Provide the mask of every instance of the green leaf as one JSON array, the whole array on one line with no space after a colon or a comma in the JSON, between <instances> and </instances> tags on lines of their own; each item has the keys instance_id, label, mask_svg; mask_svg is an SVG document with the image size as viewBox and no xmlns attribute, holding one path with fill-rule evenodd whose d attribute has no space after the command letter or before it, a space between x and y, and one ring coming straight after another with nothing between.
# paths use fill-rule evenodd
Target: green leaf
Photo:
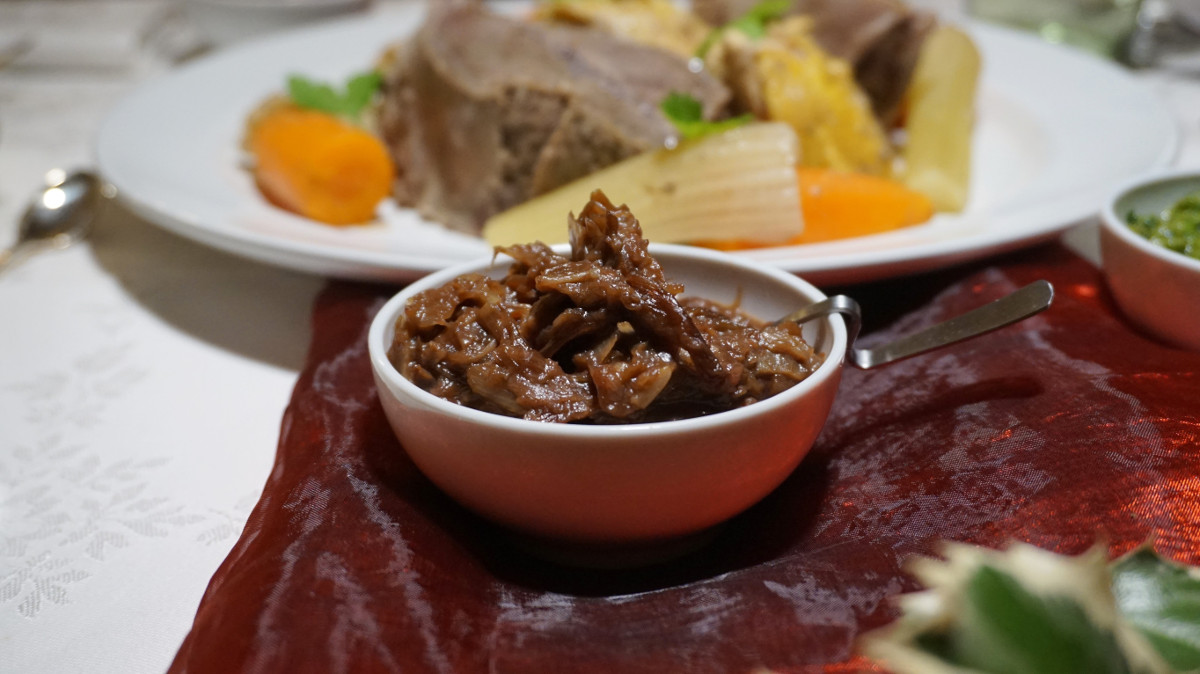
<instances>
[{"instance_id":1,"label":"green leaf","mask_svg":"<svg viewBox=\"0 0 1200 674\"><path fill-rule=\"evenodd\" d=\"M670 121L677 124L687 124L702 121L703 108L700 101L689 95L673 91L661 102L661 109Z\"/></svg>"},{"instance_id":2,"label":"green leaf","mask_svg":"<svg viewBox=\"0 0 1200 674\"><path fill-rule=\"evenodd\" d=\"M1073 599L1060 596L1038 596L1026 590L1017 579L1007 573L986 565L978 568L968 581L964 614L946 641L936 644L937 653L953 664L992 674L1052 674L1074 672L1097 674L1127 674L1132 671L1112 632L1101 628L1089 619L1083 607Z\"/></svg>"},{"instance_id":3,"label":"green leaf","mask_svg":"<svg viewBox=\"0 0 1200 674\"><path fill-rule=\"evenodd\" d=\"M784 16L791 8L793 0L761 0L744 14L726 24L715 29L708 34L697 50L696 56L703 58L724 32L728 30L738 30L753 40L761 39L766 33L767 24Z\"/></svg>"},{"instance_id":4,"label":"green leaf","mask_svg":"<svg viewBox=\"0 0 1200 674\"><path fill-rule=\"evenodd\" d=\"M703 106L699 101L690 95L672 91L661 103L660 107L665 117L673 124L684 139L691 139L724 131L741 126L753 120L753 115L744 115L734 118L714 122L703 120Z\"/></svg>"},{"instance_id":5,"label":"green leaf","mask_svg":"<svg viewBox=\"0 0 1200 674\"><path fill-rule=\"evenodd\" d=\"M382 77L377 71L371 71L352 77L347 84L345 101L351 115L357 115L368 106L382 85Z\"/></svg>"},{"instance_id":6,"label":"green leaf","mask_svg":"<svg viewBox=\"0 0 1200 674\"><path fill-rule=\"evenodd\" d=\"M770 22L782 18L792 6L792 0L762 0L729 25L733 28L739 30L751 38L758 39L766 34L766 25Z\"/></svg>"},{"instance_id":7,"label":"green leaf","mask_svg":"<svg viewBox=\"0 0 1200 674\"><path fill-rule=\"evenodd\" d=\"M1165 561L1148 548L1143 548L1115 562L1112 568L1114 594L1120 611L1126 619L1145 635L1155 649L1176 670L1200 670L1200 582L1194 570Z\"/></svg>"},{"instance_id":8,"label":"green leaf","mask_svg":"<svg viewBox=\"0 0 1200 674\"><path fill-rule=\"evenodd\" d=\"M290 75L288 79L288 92L294 103L300 107L328 112L335 114L340 114L340 98L330 85L313 81L299 75Z\"/></svg>"},{"instance_id":9,"label":"green leaf","mask_svg":"<svg viewBox=\"0 0 1200 674\"><path fill-rule=\"evenodd\" d=\"M347 83L344 90L340 92L329 84L311 80L301 75L290 75L287 82L289 95L295 104L304 108L321 111L356 121L369 104L382 84L382 77L378 72L370 71L352 77Z\"/></svg>"}]
</instances>

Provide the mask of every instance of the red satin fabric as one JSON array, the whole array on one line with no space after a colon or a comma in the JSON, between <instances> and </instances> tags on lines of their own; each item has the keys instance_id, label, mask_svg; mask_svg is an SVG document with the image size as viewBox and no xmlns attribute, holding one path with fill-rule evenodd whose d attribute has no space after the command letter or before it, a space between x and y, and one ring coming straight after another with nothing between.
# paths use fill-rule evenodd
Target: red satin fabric
<instances>
[{"instance_id":1,"label":"red satin fabric","mask_svg":"<svg viewBox=\"0 0 1200 674\"><path fill-rule=\"evenodd\" d=\"M999 547L1012 538L1066 553L1079 553L1101 539L1116 556L1154 535L1160 552L1186 563L1200 563L1200 354L1168 348L1142 336L1118 316L1095 269L1056 245L935 274L837 290L859 298L869 320L867 342L887 339L963 312L1036 279L1047 278L1058 289L1054 307L1036 318L955 347L873 371L848 370L830 420L810 455L784 485L753 509L726 525L712 543L689 556L661 566L617 573L559 568L521 551L507 534L458 507L418 474L388 429L374 391L364 341L369 318L394 289L332 282L316 301L312 350L284 418L275 468L239 542L213 578L171 672L750 672L760 668L793 673L876 671L852 652L855 637L896 617L890 597L916 588L900 567L905 557L931 553L941 538Z\"/></svg>"}]
</instances>

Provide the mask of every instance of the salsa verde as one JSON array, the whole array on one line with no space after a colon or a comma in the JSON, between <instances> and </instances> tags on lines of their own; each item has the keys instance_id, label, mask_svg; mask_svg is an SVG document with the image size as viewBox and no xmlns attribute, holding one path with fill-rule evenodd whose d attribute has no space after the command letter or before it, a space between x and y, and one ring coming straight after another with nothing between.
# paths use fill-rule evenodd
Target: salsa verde
<instances>
[{"instance_id":1,"label":"salsa verde","mask_svg":"<svg viewBox=\"0 0 1200 674\"><path fill-rule=\"evenodd\" d=\"M1133 231L1153 243L1196 259L1200 259L1200 191L1196 191L1184 197L1161 213L1140 215L1130 211L1125 220Z\"/></svg>"}]
</instances>

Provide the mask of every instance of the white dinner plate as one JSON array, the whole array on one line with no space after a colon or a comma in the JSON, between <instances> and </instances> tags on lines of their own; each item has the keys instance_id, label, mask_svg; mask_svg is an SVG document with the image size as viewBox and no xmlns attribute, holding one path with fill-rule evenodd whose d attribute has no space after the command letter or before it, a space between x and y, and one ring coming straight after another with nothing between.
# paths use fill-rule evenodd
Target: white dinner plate
<instances>
[{"instance_id":1,"label":"white dinner plate","mask_svg":"<svg viewBox=\"0 0 1200 674\"><path fill-rule=\"evenodd\" d=\"M348 228L328 227L273 207L262 198L240 165L238 145L246 114L267 95L283 90L287 74L297 73L334 82L371 67L384 47L416 30L424 14L419 3L406 3L386 12L279 35L217 53L181 68L135 91L114 108L101 127L96 150L100 171L139 214L179 234L244 256L308 272L351 278L406 280L491 251L482 240L446 230L388 202L380 206L378 223ZM772 248L740 253L822 283L857 282L931 269L1043 240L1097 212L1108 190L1133 174L1166 165L1173 159L1179 139L1176 125L1153 89L1118 67L1080 52L1044 43L1030 36L981 24L969 26L984 59L973 152L973 172L969 207L959 215L939 215L926 224L894 232L829 243Z\"/></svg>"}]
</instances>

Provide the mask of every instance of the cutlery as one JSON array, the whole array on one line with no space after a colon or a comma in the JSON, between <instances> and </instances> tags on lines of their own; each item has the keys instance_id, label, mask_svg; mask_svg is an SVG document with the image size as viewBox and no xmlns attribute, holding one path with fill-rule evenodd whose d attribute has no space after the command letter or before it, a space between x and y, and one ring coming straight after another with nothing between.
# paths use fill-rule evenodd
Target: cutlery
<instances>
[{"instance_id":1,"label":"cutlery","mask_svg":"<svg viewBox=\"0 0 1200 674\"><path fill-rule=\"evenodd\" d=\"M780 320L801 323L832 314L840 314L847 322L847 354L849 362L862 369L869 369L920 354L998 329L1037 314L1049 307L1053 299L1054 289L1048 281L1039 280L988 304L913 334L874 348L856 348L854 344L861 326L861 309L856 301L846 295L835 295L810 305L787 316Z\"/></svg>"},{"instance_id":2,"label":"cutlery","mask_svg":"<svg viewBox=\"0 0 1200 674\"><path fill-rule=\"evenodd\" d=\"M105 200L113 195L113 189L105 184L93 172L79 171L70 174L55 168L46 174L46 186L36 196L23 215L19 224L17 241L8 249L0 250L0 273L34 252L47 249L62 249L86 237Z\"/></svg>"}]
</instances>

